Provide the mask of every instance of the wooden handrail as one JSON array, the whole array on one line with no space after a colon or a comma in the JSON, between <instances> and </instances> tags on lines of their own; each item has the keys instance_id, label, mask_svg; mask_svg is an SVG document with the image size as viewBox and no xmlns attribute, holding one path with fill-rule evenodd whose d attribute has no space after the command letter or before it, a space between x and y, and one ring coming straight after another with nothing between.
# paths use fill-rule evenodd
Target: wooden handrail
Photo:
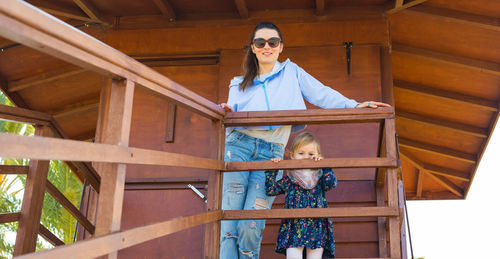
<instances>
[{"instance_id":1,"label":"wooden handrail","mask_svg":"<svg viewBox=\"0 0 500 259\"><path fill-rule=\"evenodd\" d=\"M23 1L9 0L3 0L0 6L0 35L11 40L64 60L68 62L112 78L120 77L129 79L135 82L156 94L163 96L201 115L214 119L221 119L225 111L216 104L173 81L141 63L75 28Z\"/></svg>"},{"instance_id":2,"label":"wooden handrail","mask_svg":"<svg viewBox=\"0 0 500 259\"><path fill-rule=\"evenodd\" d=\"M116 145L104 144L53 138L20 136L12 134L0 133L0 144L10 147L7 149L0 149L0 157L17 158L25 158L45 160L82 161L133 164L162 165L168 166L198 168L217 170L224 170L224 163L217 160L173 153L129 147L121 147Z\"/></svg>"},{"instance_id":3,"label":"wooden handrail","mask_svg":"<svg viewBox=\"0 0 500 259\"><path fill-rule=\"evenodd\" d=\"M211 211L189 216L176 218L161 222L135 228L106 235L88 240L80 241L77 243L63 246L52 249L15 257L19 259L36 258L45 258L49 259L58 258L71 258L76 259L93 258L111 253L112 252L138 244L200 225L220 220L222 219L222 211Z\"/></svg>"},{"instance_id":4,"label":"wooden handrail","mask_svg":"<svg viewBox=\"0 0 500 259\"><path fill-rule=\"evenodd\" d=\"M398 162L394 159L381 157L383 158L333 158L323 159L319 161L314 161L310 160L306 161L302 160L283 160L277 163L270 161L234 162L227 162L225 171L248 171L269 170L292 169L328 168L395 168Z\"/></svg>"},{"instance_id":5,"label":"wooden handrail","mask_svg":"<svg viewBox=\"0 0 500 259\"><path fill-rule=\"evenodd\" d=\"M317 208L295 209L282 209L260 210L227 210L223 211L223 216L222 220L258 219L271 219L294 218L329 218L333 217L337 218L344 217L374 217L385 216L394 217L399 216L399 208L383 207L339 207L337 208Z\"/></svg>"},{"instance_id":6,"label":"wooden handrail","mask_svg":"<svg viewBox=\"0 0 500 259\"><path fill-rule=\"evenodd\" d=\"M320 124L353 123L379 122L389 118L394 118L394 109L391 107L386 108L382 107L377 109L320 109L300 110L245 112L235 112L227 113L224 119L224 124L226 127L241 126L274 125Z\"/></svg>"}]
</instances>

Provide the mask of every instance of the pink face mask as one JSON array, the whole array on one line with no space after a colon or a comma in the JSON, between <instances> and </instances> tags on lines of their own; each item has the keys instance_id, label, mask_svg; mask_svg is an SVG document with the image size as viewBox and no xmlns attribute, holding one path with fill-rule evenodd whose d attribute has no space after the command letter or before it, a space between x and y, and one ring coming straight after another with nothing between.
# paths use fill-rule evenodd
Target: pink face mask
<instances>
[{"instance_id":1,"label":"pink face mask","mask_svg":"<svg viewBox=\"0 0 500 259\"><path fill-rule=\"evenodd\" d=\"M288 174L293 183L294 183L300 186L304 189L305 189L309 190L315 188L317 184L322 175L321 170L317 169L296 169L298 170L293 170L288 172Z\"/></svg>"}]
</instances>

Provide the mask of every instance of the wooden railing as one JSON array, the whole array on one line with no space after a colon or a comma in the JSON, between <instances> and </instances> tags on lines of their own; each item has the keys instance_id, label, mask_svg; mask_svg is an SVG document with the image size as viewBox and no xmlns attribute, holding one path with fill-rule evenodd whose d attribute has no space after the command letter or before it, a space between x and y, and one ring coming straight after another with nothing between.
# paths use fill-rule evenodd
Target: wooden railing
<instances>
[{"instance_id":1,"label":"wooden railing","mask_svg":"<svg viewBox=\"0 0 500 259\"><path fill-rule=\"evenodd\" d=\"M110 78L110 83L102 89L97 126L96 143L92 143L40 136L30 137L5 134L0 134L0 145L10 147L0 149L0 157L17 158L28 158L34 160L93 161L101 178L97 219L93 238L50 250L21 256L17 258L92 258L104 255L115 257L118 250L202 224L206 224L204 252L206 258L217 258L219 250L220 221L227 219L257 219L314 217L387 217L389 230L389 249L391 258L400 258L399 215L397 189L394 113L393 108L290 111L226 113L218 105L194 93L155 71L116 50L22 1L12 0L1 0L0 5L0 35L4 37ZM319 167L344 168L385 168L387 172L381 181L387 181L387 203L377 207L363 207L250 211L221 211L222 175L224 171L233 171L267 169L316 168ZM304 161L283 161L278 164L268 162L238 162L224 163L223 158L225 126L312 124L328 124L333 123L380 123L385 141L385 157L361 158L330 158L318 162ZM208 212L169 220L120 232L121 208L127 164L157 165L208 169L213 170L208 179ZM217 148L217 155L214 159L129 147L131 115L135 87L139 87L184 107L211 120L216 133L212 138ZM22 221L24 216L10 214L0 217L4 220L18 218Z\"/></svg>"}]
</instances>

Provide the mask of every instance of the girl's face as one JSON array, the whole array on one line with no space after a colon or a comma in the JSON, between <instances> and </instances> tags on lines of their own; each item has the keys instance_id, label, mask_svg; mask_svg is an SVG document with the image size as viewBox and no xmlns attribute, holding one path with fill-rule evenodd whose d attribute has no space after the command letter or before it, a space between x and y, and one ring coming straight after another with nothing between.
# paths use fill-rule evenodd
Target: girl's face
<instances>
[{"instance_id":1,"label":"girl's face","mask_svg":"<svg viewBox=\"0 0 500 259\"><path fill-rule=\"evenodd\" d=\"M291 156L292 159L313 159L320 156L319 152L318 151L318 147L316 143L312 142L307 144L306 144L299 147Z\"/></svg>"},{"instance_id":2,"label":"girl's face","mask_svg":"<svg viewBox=\"0 0 500 259\"><path fill-rule=\"evenodd\" d=\"M278 46L272 47L270 43L266 42L263 48L258 48L254 42L251 46L253 54L255 54L260 65L265 64L274 64L278 59L279 54L283 51L283 44L280 42ZM263 39L267 41L272 38L278 38L279 40L279 35L277 31L272 29L264 28L255 32L254 41L259 38L259 40Z\"/></svg>"}]
</instances>

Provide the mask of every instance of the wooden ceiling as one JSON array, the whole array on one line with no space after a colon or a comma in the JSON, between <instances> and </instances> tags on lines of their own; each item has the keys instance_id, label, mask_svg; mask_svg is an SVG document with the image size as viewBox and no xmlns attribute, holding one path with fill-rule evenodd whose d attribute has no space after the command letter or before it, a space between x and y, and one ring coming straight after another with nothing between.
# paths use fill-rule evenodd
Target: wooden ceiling
<instances>
[{"instance_id":1,"label":"wooden ceiling","mask_svg":"<svg viewBox=\"0 0 500 259\"><path fill-rule=\"evenodd\" d=\"M462 199L466 196L483 152L499 115L500 83L500 1L478 0L427 0L294 0L290 1L246 0L146 0L142 1L126 0L29 0L28 2L104 42L109 32L133 29L192 27L235 23L253 25L260 21L278 17L282 23L303 21L358 20L386 17L392 52L392 64L394 103L396 110L396 122L408 199ZM100 89L106 78L0 37L0 87L18 106L51 114L68 137L75 139L88 139L94 137ZM202 64L213 64L217 61L214 55L203 53L196 60ZM161 60L162 64L186 62L182 55ZM150 57L134 57L148 64L159 65Z\"/></svg>"}]
</instances>

